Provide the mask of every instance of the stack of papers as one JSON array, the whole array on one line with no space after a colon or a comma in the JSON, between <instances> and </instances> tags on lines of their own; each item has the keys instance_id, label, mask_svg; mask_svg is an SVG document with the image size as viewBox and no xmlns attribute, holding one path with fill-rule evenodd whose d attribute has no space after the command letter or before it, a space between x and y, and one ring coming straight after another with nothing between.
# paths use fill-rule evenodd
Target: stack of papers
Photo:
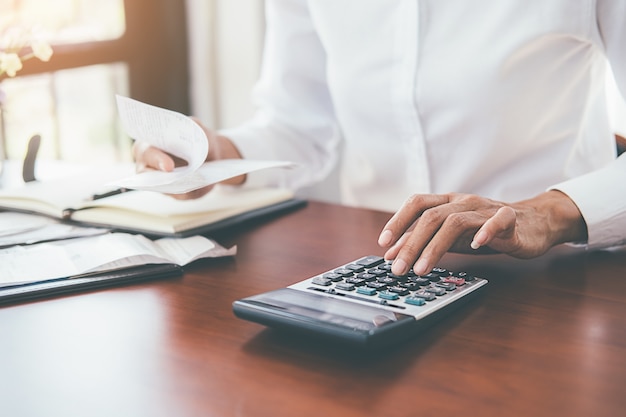
<instances>
[{"instance_id":1,"label":"stack of papers","mask_svg":"<svg viewBox=\"0 0 626 417\"><path fill-rule=\"evenodd\" d=\"M226 249L206 237L196 236L185 238L164 238L153 241L141 235L121 233L108 233L102 235L49 242L32 245L14 246L0 250L0 263L2 270L0 277L0 287L13 286L62 278L77 277L98 272L115 271L150 264L174 264L182 266L201 258L231 256L236 253L236 247Z\"/></svg>"},{"instance_id":2,"label":"stack of papers","mask_svg":"<svg viewBox=\"0 0 626 417\"><path fill-rule=\"evenodd\" d=\"M23 213L5 212L0 212L0 248L3 248L16 245L28 245L42 242L98 235L108 233L110 229L89 227L82 227L70 224L63 224L56 220L47 217Z\"/></svg>"}]
</instances>

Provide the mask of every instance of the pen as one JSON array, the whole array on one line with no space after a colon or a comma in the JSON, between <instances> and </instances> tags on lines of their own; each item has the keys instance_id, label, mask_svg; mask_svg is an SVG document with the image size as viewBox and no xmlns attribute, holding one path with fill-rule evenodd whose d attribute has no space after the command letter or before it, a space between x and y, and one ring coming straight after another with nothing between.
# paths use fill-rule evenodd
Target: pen
<instances>
[{"instance_id":1,"label":"pen","mask_svg":"<svg viewBox=\"0 0 626 417\"><path fill-rule=\"evenodd\" d=\"M98 194L94 194L88 199L91 201L97 200L127 192L132 191L131 189L123 188L120 188L106 192Z\"/></svg>"}]
</instances>

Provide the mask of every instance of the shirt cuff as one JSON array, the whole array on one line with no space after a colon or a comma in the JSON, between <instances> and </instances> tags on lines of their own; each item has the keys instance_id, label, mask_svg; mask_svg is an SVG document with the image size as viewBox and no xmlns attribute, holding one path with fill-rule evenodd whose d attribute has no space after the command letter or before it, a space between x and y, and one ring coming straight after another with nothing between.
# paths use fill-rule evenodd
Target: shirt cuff
<instances>
[{"instance_id":1,"label":"shirt cuff","mask_svg":"<svg viewBox=\"0 0 626 417\"><path fill-rule=\"evenodd\" d=\"M555 185L549 188L561 191L570 197L577 206L586 222L588 234L587 248L592 249L606 248L626 244L626 195L624 188L626 177L626 157L622 156L609 165L601 169Z\"/></svg>"}]
</instances>

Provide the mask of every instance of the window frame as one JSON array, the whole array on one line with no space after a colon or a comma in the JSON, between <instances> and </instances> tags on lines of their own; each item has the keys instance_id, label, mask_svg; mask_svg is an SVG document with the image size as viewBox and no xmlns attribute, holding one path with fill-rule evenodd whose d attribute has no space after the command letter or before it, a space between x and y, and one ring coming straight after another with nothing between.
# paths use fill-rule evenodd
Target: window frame
<instances>
[{"instance_id":1,"label":"window frame","mask_svg":"<svg viewBox=\"0 0 626 417\"><path fill-rule=\"evenodd\" d=\"M116 39L101 41L53 45L54 55L50 61L29 60L18 76L38 74L92 65L122 62L128 64L129 90L132 98L186 114L190 113L188 54L188 43L186 25L186 6L184 1L158 0L124 0L126 30L122 36Z\"/></svg>"}]
</instances>

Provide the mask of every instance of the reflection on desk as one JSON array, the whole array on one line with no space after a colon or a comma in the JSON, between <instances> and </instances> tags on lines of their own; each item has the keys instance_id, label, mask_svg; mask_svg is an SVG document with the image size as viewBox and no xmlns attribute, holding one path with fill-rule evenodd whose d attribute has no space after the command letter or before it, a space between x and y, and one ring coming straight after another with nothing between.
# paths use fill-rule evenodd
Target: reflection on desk
<instances>
[{"instance_id":1,"label":"reflection on desk","mask_svg":"<svg viewBox=\"0 0 626 417\"><path fill-rule=\"evenodd\" d=\"M285 286L365 254L380 254L375 238L391 214L312 202L302 210L214 236L223 246L238 246L237 257L201 261L187 267L183 279L158 281L0 308L0 393L3 416L223 416L436 416L618 416L626 407L626 251L589 252L560 246L541 258L523 261L500 255L488 256L446 255L440 265L488 278L485 296L411 340L384 354L373 357L305 341L235 318L230 305L236 299Z\"/></svg>"}]
</instances>

